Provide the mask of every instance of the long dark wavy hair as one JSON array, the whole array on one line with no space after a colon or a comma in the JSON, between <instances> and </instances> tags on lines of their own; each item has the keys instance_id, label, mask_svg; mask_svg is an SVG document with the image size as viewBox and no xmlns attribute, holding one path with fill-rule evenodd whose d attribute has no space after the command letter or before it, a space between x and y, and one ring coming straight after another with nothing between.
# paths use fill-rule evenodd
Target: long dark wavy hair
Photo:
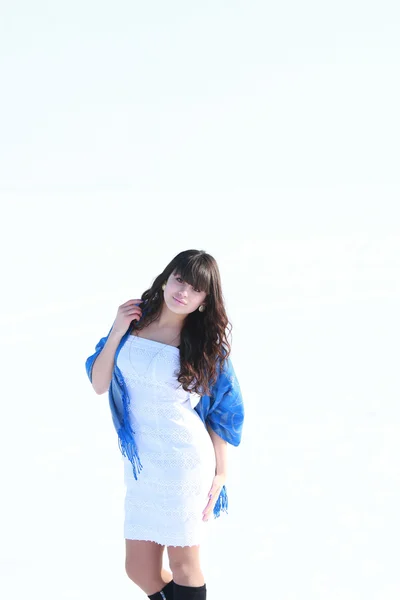
<instances>
[{"instance_id":1,"label":"long dark wavy hair","mask_svg":"<svg viewBox=\"0 0 400 600\"><path fill-rule=\"evenodd\" d=\"M200 291L205 291L207 295L204 301L206 307L203 313L197 309L186 316L181 332L180 353L180 369L178 380L184 390L194 392L200 395L210 395L210 386L216 382L219 368L222 369L225 361L231 353L231 346L228 339L232 331L232 325L229 321L225 310L221 284L220 274L216 261L211 255L202 250L191 249L178 253L159 275L154 280L152 286L143 293L141 297L142 318L138 321L132 321L130 325L130 332L142 329L158 318L164 301L162 287L172 273L178 273L182 279Z\"/></svg>"}]
</instances>

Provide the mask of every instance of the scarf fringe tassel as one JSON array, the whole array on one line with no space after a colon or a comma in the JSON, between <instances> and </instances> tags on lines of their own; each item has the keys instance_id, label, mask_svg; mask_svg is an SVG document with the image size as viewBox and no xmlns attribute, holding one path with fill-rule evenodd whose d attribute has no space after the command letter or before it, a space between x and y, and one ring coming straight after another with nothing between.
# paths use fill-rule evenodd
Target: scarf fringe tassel
<instances>
[{"instance_id":1,"label":"scarf fringe tassel","mask_svg":"<svg viewBox=\"0 0 400 600\"><path fill-rule=\"evenodd\" d=\"M138 479L137 475L139 474L143 467L140 461L138 454L136 445L134 440L127 440L123 434L123 430L120 430L118 434L118 442L119 448L121 452L124 456L128 458L132 465L133 471L134 476L136 480Z\"/></svg>"},{"instance_id":2,"label":"scarf fringe tassel","mask_svg":"<svg viewBox=\"0 0 400 600\"><path fill-rule=\"evenodd\" d=\"M216 518L220 516L222 510L223 511L227 513L228 513L228 498L227 491L225 486L224 484L221 491L213 510L214 516Z\"/></svg>"}]
</instances>

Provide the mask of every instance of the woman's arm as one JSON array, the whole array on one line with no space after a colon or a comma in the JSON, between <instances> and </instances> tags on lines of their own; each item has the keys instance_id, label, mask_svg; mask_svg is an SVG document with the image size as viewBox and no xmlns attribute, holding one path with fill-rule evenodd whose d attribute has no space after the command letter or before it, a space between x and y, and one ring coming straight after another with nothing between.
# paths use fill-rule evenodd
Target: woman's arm
<instances>
[{"instance_id":1,"label":"woman's arm","mask_svg":"<svg viewBox=\"0 0 400 600\"><path fill-rule=\"evenodd\" d=\"M112 377L112 375L114 364L115 353L122 338L123 334L119 332L114 332L111 330L101 351L96 358L90 371L92 386L97 394L102 394L108 391Z\"/></svg>"},{"instance_id":2,"label":"woman's arm","mask_svg":"<svg viewBox=\"0 0 400 600\"><path fill-rule=\"evenodd\" d=\"M214 446L215 455L216 459L216 470L215 475L221 476L226 482L227 474L227 447L228 445L226 441L222 439L219 435L215 433L211 427L207 423L206 427Z\"/></svg>"}]
</instances>

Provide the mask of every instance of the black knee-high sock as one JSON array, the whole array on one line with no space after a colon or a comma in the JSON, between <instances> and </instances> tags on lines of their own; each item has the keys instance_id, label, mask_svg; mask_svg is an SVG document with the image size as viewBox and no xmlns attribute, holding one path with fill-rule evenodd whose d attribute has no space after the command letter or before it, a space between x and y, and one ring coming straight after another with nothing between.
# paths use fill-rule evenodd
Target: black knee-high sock
<instances>
[{"instance_id":1,"label":"black knee-high sock","mask_svg":"<svg viewBox=\"0 0 400 600\"><path fill-rule=\"evenodd\" d=\"M206 600L206 583L202 586L198 587L193 587L180 585L175 582L174 583L173 600Z\"/></svg>"},{"instance_id":2,"label":"black knee-high sock","mask_svg":"<svg viewBox=\"0 0 400 600\"><path fill-rule=\"evenodd\" d=\"M156 593L149 596L147 597L151 600L174 600L174 582L171 580L161 591Z\"/></svg>"}]
</instances>

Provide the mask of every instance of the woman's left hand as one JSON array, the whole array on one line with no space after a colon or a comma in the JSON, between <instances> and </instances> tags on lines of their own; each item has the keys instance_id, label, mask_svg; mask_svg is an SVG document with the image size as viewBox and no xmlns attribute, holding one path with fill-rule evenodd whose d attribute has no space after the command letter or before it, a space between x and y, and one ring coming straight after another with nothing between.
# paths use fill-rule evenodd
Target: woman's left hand
<instances>
[{"instance_id":1,"label":"woman's left hand","mask_svg":"<svg viewBox=\"0 0 400 600\"><path fill-rule=\"evenodd\" d=\"M207 521L209 517L213 512L214 507L222 489L222 488L226 481L226 477L223 475L216 475L213 480L211 488L208 495L209 499L208 503L203 512L203 521Z\"/></svg>"}]
</instances>

